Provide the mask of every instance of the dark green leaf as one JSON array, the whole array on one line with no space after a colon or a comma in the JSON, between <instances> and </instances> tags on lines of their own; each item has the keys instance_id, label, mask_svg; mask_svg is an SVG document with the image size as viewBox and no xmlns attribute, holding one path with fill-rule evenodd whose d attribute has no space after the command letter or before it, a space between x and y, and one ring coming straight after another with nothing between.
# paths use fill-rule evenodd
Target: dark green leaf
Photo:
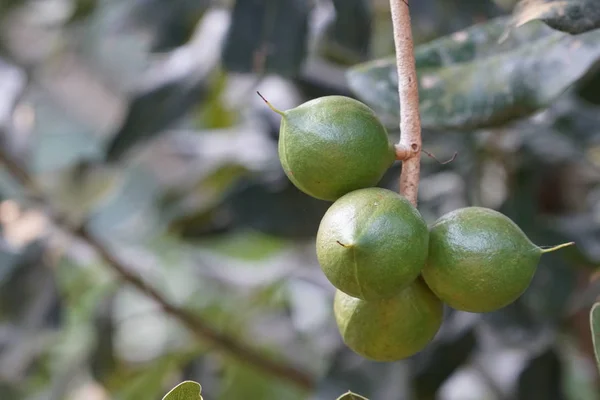
<instances>
[{"instance_id":1,"label":"dark green leaf","mask_svg":"<svg viewBox=\"0 0 600 400\"><path fill-rule=\"evenodd\" d=\"M281 399L292 400L299 400L305 398L295 385L293 386L286 382L273 377L247 364L243 364L233 361L229 361L224 369L224 374L219 394L215 399L221 400L240 399L281 400Z\"/></svg>"},{"instance_id":2,"label":"dark green leaf","mask_svg":"<svg viewBox=\"0 0 600 400\"><path fill-rule=\"evenodd\" d=\"M113 319L115 294L111 293L99 302L95 311L94 322L94 326L96 343L91 355L90 368L94 378L97 382L106 383L106 382L118 365L115 353L114 341L115 337L115 324Z\"/></svg>"},{"instance_id":3,"label":"dark green leaf","mask_svg":"<svg viewBox=\"0 0 600 400\"><path fill-rule=\"evenodd\" d=\"M184 381L175 387L168 393L163 397L163 400L202 400L201 392L202 388L200 384L196 382L192 381Z\"/></svg>"},{"instance_id":4,"label":"dark green leaf","mask_svg":"<svg viewBox=\"0 0 600 400\"><path fill-rule=\"evenodd\" d=\"M592 332L592 337L594 348L595 355L599 371L600 373L600 302L594 304L590 312L590 324Z\"/></svg>"},{"instance_id":5,"label":"dark green leaf","mask_svg":"<svg viewBox=\"0 0 600 400\"><path fill-rule=\"evenodd\" d=\"M336 13L335 19L331 21L327 28L325 36L321 43L321 50L323 55L327 58L333 61L349 65L366 60L368 56L372 33L372 6L370 0L333 0Z\"/></svg>"},{"instance_id":6,"label":"dark green leaf","mask_svg":"<svg viewBox=\"0 0 600 400\"><path fill-rule=\"evenodd\" d=\"M154 32L154 39L151 47L152 51L159 52L169 51L186 43L193 34L198 23L210 5L210 1L206 0L172 0L168 1L158 0L146 0L134 8L134 18L143 25L151 28Z\"/></svg>"},{"instance_id":7,"label":"dark green leaf","mask_svg":"<svg viewBox=\"0 0 600 400\"><path fill-rule=\"evenodd\" d=\"M115 162L119 160L135 147L154 139L181 118L187 114L206 92L205 82L201 81L191 81L187 78L173 81L139 94L131 100L126 117L118 130L107 145L105 155L106 161Z\"/></svg>"},{"instance_id":8,"label":"dark green leaf","mask_svg":"<svg viewBox=\"0 0 600 400\"><path fill-rule=\"evenodd\" d=\"M14 261L15 264L3 279L0 286L0 315L10 321L18 324L26 320L31 327L54 326L61 322L62 312L62 301L58 296L57 282L52 270L48 266L44 256L46 249L45 245L40 241L34 241L26 246L20 253ZM28 320L31 316L32 310L36 310L34 320Z\"/></svg>"},{"instance_id":9,"label":"dark green leaf","mask_svg":"<svg viewBox=\"0 0 600 400\"><path fill-rule=\"evenodd\" d=\"M232 212L235 222L238 226L251 228L255 230L275 236L286 238L312 238L316 233L320 220L331 203L315 199L303 193L290 183L286 182L280 187L270 187L257 182L246 182L246 184L231 192L225 202L227 208Z\"/></svg>"},{"instance_id":10,"label":"dark green leaf","mask_svg":"<svg viewBox=\"0 0 600 400\"><path fill-rule=\"evenodd\" d=\"M75 22L80 21L88 17L94 13L97 8L97 0L75 0L70 20L71 22Z\"/></svg>"},{"instance_id":11,"label":"dark green leaf","mask_svg":"<svg viewBox=\"0 0 600 400\"><path fill-rule=\"evenodd\" d=\"M549 349L532 360L531 360L519 377L518 390L518 400L565 400L566 398L563 389L562 379L563 369L560 359L553 349Z\"/></svg>"},{"instance_id":12,"label":"dark green leaf","mask_svg":"<svg viewBox=\"0 0 600 400\"><path fill-rule=\"evenodd\" d=\"M299 71L305 56L307 49L308 19L310 10L310 3L304 0L237 0L233 11L231 24L223 51L223 61L225 69L231 72L248 73L274 73L287 76L295 76Z\"/></svg>"},{"instance_id":13,"label":"dark green leaf","mask_svg":"<svg viewBox=\"0 0 600 400\"><path fill-rule=\"evenodd\" d=\"M442 129L471 129L495 126L526 116L546 107L589 70L600 57L600 31L574 36L554 31L541 24L529 24L514 38L509 38L505 43L493 45L502 35L502 20L478 25L467 30L418 48L416 54L420 91L421 116L423 128ZM384 59L357 66L350 70L347 75L351 88L359 97L372 106L385 117L398 122L399 109L396 68L394 59Z\"/></svg>"},{"instance_id":14,"label":"dark green leaf","mask_svg":"<svg viewBox=\"0 0 600 400\"><path fill-rule=\"evenodd\" d=\"M579 34L600 28L600 3L596 0L524 0L517 4L514 13L514 24L516 28L534 20L541 20L554 29L572 34Z\"/></svg>"},{"instance_id":15,"label":"dark green leaf","mask_svg":"<svg viewBox=\"0 0 600 400\"><path fill-rule=\"evenodd\" d=\"M368 400L367 398L357 394L350 391L347 392L336 399L337 400Z\"/></svg>"},{"instance_id":16,"label":"dark green leaf","mask_svg":"<svg viewBox=\"0 0 600 400\"><path fill-rule=\"evenodd\" d=\"M444 382L469 358L476 346L476 337L473 330L469 330L454 340L443 342L433 348L430 354L428 354L427 365L417 373L414 382L415 393L417 399L431 399L435 398L437 392Z\"/></svg>"}]
</instances>

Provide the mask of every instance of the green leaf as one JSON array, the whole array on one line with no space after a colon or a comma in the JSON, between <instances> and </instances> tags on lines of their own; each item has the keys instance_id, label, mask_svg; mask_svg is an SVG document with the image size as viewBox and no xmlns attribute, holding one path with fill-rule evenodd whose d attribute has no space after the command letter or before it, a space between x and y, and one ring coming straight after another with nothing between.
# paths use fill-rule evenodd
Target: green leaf
<instances>
[{"instance_id":1,"label":"green leaf","mask_svg":"<svg viewBox=\"0 0 600 400\"><path fill-rule=\"evenodd\" d=\"M348 391L336 399L337 400L368 400L368 399L360 395L354 393L350 391Z\"/></svg>"},{"instance_id":2,"label":"green leaf","mask_svg":"<svg viewBox=\"0 0 600 400\"><path fill-rule=\"evenodd\" d=\"M554 29L572 34L579 34L600 28L600 2L597 0L524 0L517 4L514 13L514 26L518 27L534 20L541 20Z\"/></svg>"},{"instance_id":3,"label":"green leaf","mask_svg":"<svg viewBox=\"0 0 600 400\"><path fill-rule=\"evenodd\" d=\"M174 49L187 43L192 36L198 24L210 6L210 1L204 0L172 0L168 2L160 0L147 0L138 4L133 10L135 20L139 21L141 25L153 30L153 38L151 48L152 52L166 52Z\"/></svg>"},{"instance_id":4,"label":"green leaf","mask_svg":"<svg viewBox=\"0 0 600 400\"><path fill-rule=\"evenodd\" d=\"M306 0L237 0L232 15L232 20L223 51L223 63L226 70L230 72L247 73L274 73L286 76L293 76L298 73L307 51L308 19L311 6Z\"/></svg>"},{"instance_id":5,"label":"green leaf","mask_svg":"<svg viewBox=\"0 0 600 400\"><path fill-rule=\"evenodd\" d=\"M527 365L520 374L518 381L518 399L539 400L560 400L564 398L564 387L563 372L564 368L559 357L552 348L548 348L539 355L529 361Z\"/></svg>"},{"instance_id":6,"label":"green leaf","mask_svg":"<svg viewBox=\"0 0 600 400\"><path fill-rule=\"evenodd\" d=\"M591 310L590 315L590 324L592 332L592 337L594 349L599 371L600 371L600 302L594 304Z\"/></svg>"},{"instance_id":7,"label":"green leaf","mask_svg":"<svg viewBox=\"0 0 600 400\"><path fill-rule=\"evenodd\" d=\"M222 384L220 388L220 392L216 399L220 400L243 399L278 400L284 399L289 400L298 400L307 398L306 393L301 392L297 387L274 377L246 364L242 364L234 361L230 361L225 366L223 372Z\"/></svg>"},{"instance_id":8,"label":"green leaf","mask_svg":"<svg viewBox=\"0 0 600 400\"><path fill-rule=\"evenodd\" d=\"M600 30L574 36L552 30L541 23L532 23L517 31L502 43L498 43L506 27L507 19L501 19L474 26L469 29L418 47L415 53L420 90L421 119L424 128L439 129L473 129L497 126L516 119L528 116L546 107L589 70L600 57ZM399 108L396 65L394 59L383 59L356 66L348 71L347 78L352 90L391 124L399 122Z\"/></svg>"},{"instance_id":9,"label":"green leaf","mask_svg":"<svg viewBox=\"0 0 600 400\"><path fill-rule=\"evenodd\" d=\"M120 161L131 151L135 148L158 137L192 110L194 105L201 102L207 91L207 84L202 80L193 77L185 76L165 83L146 91L136 94L130 102L127 113L121 125L106 146L105 157L107 161L114 162Z\"/></svg>"},{"instance_id":10,"label":"green leaf","mask_svg":"<svg viewBox=\"0 0 600 400\"><path fill-rule=\"evenodd\" d=\"M184 381L175 387L168 393L164 396L162 400L202 400L201 392L202 388L200 384L196 382L192 381Z\"/></svg>"},{"instance_id":11,"label":"green leaf","mask_svg":"<svg viewBox=\"0 0 600 400\"><path fill-rule=\"evenodd\" d=\"M366 60L368 55L372 34L372 17L373 12L370 0L333 0L333 4L336 12L336 17L329 23L324 37L320 44L320 52L329 60L343 64L352 64Z\"/></svg>"}]
</instances>

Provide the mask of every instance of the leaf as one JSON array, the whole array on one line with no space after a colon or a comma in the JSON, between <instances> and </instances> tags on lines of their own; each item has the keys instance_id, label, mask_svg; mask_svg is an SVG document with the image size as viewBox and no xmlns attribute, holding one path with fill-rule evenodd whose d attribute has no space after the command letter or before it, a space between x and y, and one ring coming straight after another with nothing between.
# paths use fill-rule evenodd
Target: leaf
<instances>
[{"instance_id":1,"label":"leaf","mask_svg":"<svg viewBox=\"0 0 600 400\"><path fill-rule=\"evenodd\" d=\"M592 307L590 313L590 323L592 334L592 338L594 349L596 359L599 371L600 371L600 302L596 302Z\"/></svg>"},{"instance_id":2,"label":"leaf","mask_svg":"<svg viewBox=\"0 0 600 400\"><path fill-rule=\"evenodd\" d=\"M348 393L345 393L336 399L337 400L368 400L367 398L357 394L350 391L346 392Z\"/></svg>"},{"instance_id":3,"label":"leaf","mask_svg":"<svg viewBox=\"0 0 600 400\"><path fill-rule=\"evenodd\" d=\"M325 35L320 44L322 54L331 61L338 62L349 65L365 60L368 55L372 34L372 17L373 12L371 2L367 0L332 0L336 13L335 19L332 20L327 27Z\"/></svg>"},{"instance_id":4,"label":"leaf","mask_svg":"<svg viewBox=\"0 0 600 400\"><path fill-rule=\"evenodd\" d=\"M243 185L230 192L224 202L224 206L232 213L235 224L239 227L250 228L276 237L297 239L306 238L313 238L317 230L320 220L331 203L315 199L303 193L290 183L286 182L279 187L272 187L255 180L246 180Z\"/></svg>"},{"instance_id":5,"label":"leaf","mask_svg":"<svg viewBox=\"0 0 600 400\"><path fill-rule=\"evenodd\" d=\"M185 77L165 83L136 95L130 103L126 117L117 131L107 145L105 153L106 160L110 162L117 162L135 147L154 139L187 114L200 99L204 96L207 90L204 81L194 81Z\"/></svg>"},{"instance_id":6,"label":"leaf","mask_svg":"<svg viewBox=\"0 0 600 400\"><path fill-rule=\"evenodd\" d=\"M502 25L507 20L501 19L478 25L467 30L419 47L416 51L417 69L419 79L422 128L441 129L473 129L497 126L519 118L528 116L546 107L576 81L583 77L600 57L600 32L596 31L576 36L554 31L540 23L527 25L519 35L501 44L494 44L502 35ZM394 59L384 59L356 66L348 71L347 76L350 87L356 95L394 123L399 121L399 108L396 67Z\"/></svg>"},{"instance_id":7,"label":"leaf","mask_svg":"<svg viewBox=\"0 0 600 400\"><path fill-rule=\"evenodd\" d=\"M516 5L514 12L514 19L513 23L515 27L519 27L533 20L541 20L554 29L572 34L579 34L600 28L600 3L596 0L524 0Z\"/></svg>"},{"instance_id":8,"label":"leaf","mask_svg":"<svg viewBox=\"0 0 600 400\"><path fill-rule=\"evenodd\" d=\"M247 73L274 73L286 76L295 76L299 71L307 51L308 23L310 4L304 0L237 0L233 10L231 23L223 50L223 63L226 70L230 72Z\"/></svg>"},{"instance_id":9,"label":"leaf","mask_svg":"<svg viewBox=\"0 0 600 400\"><path fill-rule=\"evenodd\" d=\"M162 400L202 400L201 392L202 388L200 384L196 382L192 381L184 381L175 387L169 392L164 396Z\"/></svg>"},{"instance_id":10,"label":"leaf","mask_svg":"<svg viewBox=\"0 0 600 400\"><path fill-rule=\"evenodd\" d=\"M279 237L266 235L259 232L245 231L237 231L226 235L222 235L211 237L205 239L197 246L202 249L206 249L226 256L245 261L257 261L264 260L280 252L286 248L287 242Z\"/></svg>"},{"instance_id":11,"label":"leaf","mask_svg":"<svg viewBox=\"0 0 600 400\"><path fill-rule=\"evenodd\" d=\"M243 364L230 360L224 367L223 376L219 394L216 399L220 400L241 399L280 400L280 399L293 400L298 400L306 398L306 393L302 393L297 387L289 384L259 370L254 367L247 364Z\"/></svg>"},{"instance_id":12,"label":"leaf","mask_svg":"<svg viewBox=\"0 0 600 400\"><path fill-rule=\"evenodd\" d=\"M530 361L521 374L518 383L518 400L561 400L565 399L564 393L563 374L564 367L561 362L561 360L554 350L550 348Z\"/></svg>"},{"instance_id":13,"label":"leaf","mask_svg":"<svg viewBox=\"0 0 600 400\"><path fill-rule=\"evenodd\" d=\"M204 15L210 5L210 1L204 0L172 0L167 2L160 0L145 0L133 8L133 18L142 25L154 30L153 41L151 47L151 51L156 52L164 52L172 50L188 42L195 30L197 25Z\"/></svg>"},{"instance_id":14,"label":"leaf","mask_svg":"<svg viewBox=\"0 0 600 400\"><path fill-rule=\"evenodd\" d=\"M414 391L418 399L434 398L439 389L444 383L448 379L467 361L476 348L477 340L474 330L471 329L452 340L441 341L430 350L428 348L426 352L430 351L426 358L426 363L421 370L418 370L413 379ZM426 355L425 351L422 356Z\"/></svg>"}]
</instances>

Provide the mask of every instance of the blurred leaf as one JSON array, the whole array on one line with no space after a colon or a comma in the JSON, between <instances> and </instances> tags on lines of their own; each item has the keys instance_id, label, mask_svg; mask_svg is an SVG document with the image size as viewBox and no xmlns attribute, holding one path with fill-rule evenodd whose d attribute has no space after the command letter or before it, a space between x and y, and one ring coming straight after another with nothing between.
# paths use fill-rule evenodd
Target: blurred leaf
<instances>
[{"instance_id":1,"label":"blurred leaf","mask_svg":"<svg viewBox=\"0 0 600 400\"><path fill-rule=\"evenodd\" d=\"M158 0L143 0L133 10L133 16L140 23L148 27L154 31L154 39L151 47L151 51L156 52L166 52L185 44L190 39L194 32L198 23L210 6L210 0L172 0L168 1Z\"/></svg>"},{"instance_id":2,"label":"blurred leaf","mask_svg":"<svg viewBox=\"0 0 600 400\"><path fill-rule=\"evenodd\" d=\"M110 162L117 162L135 147L152 140L163 133L175 123L187 114L202 98L207 91L205 82L184 77L167 82L142 93L138 93L131 101L125 118L120 127L109 142L105 152L105 159Z\"/></svg>"},{"instance_id":3,"label":"blurred leaf","mask_svg":"<svg viewBox=\"0 0 600 400\"><path fill-rule=\"evenodd\" d=\"M10 9L14 7L19 6L25 3L25 0L3 0L0 4L0 15L2 15L7 12L11 10Z\"/></svg>"},{"instance_id":4,"label":"blurred leaf","mask_svg":"<svg viewBox=\"0 0 600 400\"><path fill-rule=\"evenodd\" d=\"M113 309L115 301L115 297L113 293L109 293L104 299L100 300L95 313L94 323L96 343L91 355L90 368L93 376L96 381L100 383L105 383L107 378L113 373L117 366L117 360L115 354L114 339L116 330L113 318Z\"/></svg>"},{"instance_id":5,"label":"blurred leaf","mask_svg":"<svg viewBox=\"0 0 600 400\"><path fill-rule=\"evenodd\" d=\"M429 399L435 399L438 390L447 379L462 365L467 361L474 350L476 345L476 337L473 330L469 330L454 340L446 342L441 342L435 345L432 350L426 349L428 362L426 366L415 375L414 382L415 398L420 400Z\"/></svg>"},{"instance_id":6,"label":"blurred leaf","mask_svg":"<svg viewBox=\"0 0 600 400\"><path fill-rule=\"evenodd\" d=\"M566 400L563 387L562 370L561 360L553 349L548 349L540 355L531 360L519 377L518 390L518 400Z\"/></svg>"},{"instance_id":7,"label":"blurred leaf","mask_svg":"<svg viewBox=\"0 0 600 400\"><path fill-rule=\"evenodd\" d=\"M203 399L201 395L202 388L200 384L196 382L192 381L184 381L175 387L168 393L163 397L163 400L201 400Z\"/></svg>"},{"instance_id":8,"label":"blurred leaf","mask_svg":"<svg viewBox=\"0 0 600 400\"><path fill-rule=\"evenodd\" d=\"M238 232L211 238L205 238L199 246L211 250L225 255L247 261L256 261L264 259L286 248L288 242L277 237L263 234L259 232L250 232Z\"/></svg>"},{"instance_id":9,"label":"blurred leaf","mask_svg":"<svg viewBox=\"0 0 600 400\"><path fill-rule=\"evenodd\" d=\"M115 398L122 400L130 400L149 399L156 398L161 393L164 381L167 376L175 370L177 364L173 357L166 356L162 358L152 360L145 369L143 368L130 375L127 380L123 380L121 389L117 391ZM125 378L126 374L121 374L119 378Z\"/></svg>"},{"instance_id":10,"label":"blurred leaf","mask_svg":"<svg viewBox=\"0 0 600 400\"><path fill-rule=\"evenodd\" d=\"M19 259L19 254L9 246L9 244L3 239L5 238L0 237L0 287L1 287L5 279L8 279L14 271L15 267L17 267Z\"/></svg>"},{"instance_id":11,"label":"blurred leaf","mask_svg":"<svg viewBox=\"0 0 600 400\"><path fill-rule=\"evenodd\" d=\"M33 329L37 329L47 325L56 326L61 320L62 300L58 298L58 290L54 274L47 264L45 257L46 246L37 240L26 246L20 253L13 268L11 273L7 275L0 286L0 312L3 318L7 319L17 324L24 324Z\"/></svg>"},{"instance_id":12,"label":"blurred leaf","mask_svg":"<svg viewBox=\"0 0 600 400\"><path fill-rule=\"evenodd\" d=\"M299 72L307 51L308 29L308 18L311 7L308 1L302 0L237 0L233 9L231 25L226 40L223 51L223 62L225 69L231 72L248 73L273 73L288 76L294 76Z\"/></svg>"},{"instance_id":13,"label":"blurred leaf","mask_svg":"<svg viewBox=\"0 0 600 400\"><path fill-rule=\"evenodd\" d=\"M541 20L554 29L572 34L579 34L600 28L600 3L596 0L523 0L515 6L514 15L514 24L517 28L533 20Z\"/></svg>"},{"instance_id":14,"label":"blurred leaf","mask_svg":"<svg viewBox=\"0 0 600 400\"><path fill-rule=\"evenodd\" d=\"M169 222L169 231L184 239L194 239L211 234L227 232L232 226L231 218L224 215L219 205L223 198L249 171L245 166L237 163L228 163L217 168L203 177L200 181L191 188L169 192L163 195L160 201L162 214ZM200 204L194 200L194 196L201 196L204 201ZM191 210L182 204L194 203Z\"/></svg>"},{"instance_id":15,"label":"blurred leaf","mask_svg":"<svg viewBox=\"0 0 600 400\"><path fill-rule=\"evenodd\" d=\"M242 399L281 400L281 399L292 400L297 400L304 399L303 393L298 390L297 387L261 371L247 364L241 364L231 360L225 365L223 378L219 395L215 399L219 400Z\"/></svg>"},{"instance_id":16,"label":"blurred leaf","mask_svg":"<svg viewBox=\"0 0 600 400\"><path fill-rule=\"evenodd\" d=\"M447 35L417 46L415 50L415 60L418 69L425 69L443 67L472 62L493 57L505 53L509 53L523 46L529 46L534 42L548 37L553 31L542 24L532 24L516 31L503 40L503 35L510 20L506 17L500 17L471 26L463 30Z\"/></svg>"},{"instance_id":17,"label":"blurred leaf","mask_svg":"<svg viewBox=\"0 0 600 400\"><path fill-rule=\"evenodd\" d=\"M96 11L97 7L97 0L74 0L74 8L71 15L70 22L74 22L83 20L89 16Z\"/></svg>"},{"instance_id":18,"label":"blurred leaf","mask_svg":"<svg viewBox=\"0 0 600 400\"><path fill-rule=\"evenodd\" d=\"M329 367L324 375L319 381L312 400L330 400L338 397L340 393L350 390L365 397L373 399L404 399L412 397L409 385L410 374L410 364L406 362L390 363L385 363L370 361L358 356L343 345L334 355Z\"/></svg>"},{"instance_id":19,"label":"blurred leaf","mask_svg":"<svg viewBox=\"0 0 600 400\"><path fill-rule=\"evenodd\" d=\"M325 35L320 43L322 54L331 61L338 62L345 65L349 65L366 60L369 54L369 49L371 40L372 22L373 13L371 1L367 0L333 0L335 11L335 18L328 25Z\"/></svg>"},{"instance_id":20,"label":"blurred leaf","mask_svg":"<svg viewBox=\"0 0 600 400\"><path fill-rule=\"evenodd\" d=\"M593 304L590 313L590 324L592 332L592 337L595 355L599 373L600 371L600 302Z\"/></svg>"},{"instance_id":21,"label":"blurred leaf","mask_svg":"<svg viewBox=\"0 0 600 400\"><path fill-rule=\"evenodd\" d=\"M233 215L233 219L238 226L247 227L268 234L285 238L310 238L314 237L321 219L325 212L329 208L330 203L315 199L303 193L290 183L286 181L277 187L270 187L261 183L249 181L229 193L225 202L226 208L230 210Z\"/></svg>"},{"instance_id":22,"label":"blurred leaf","mask_svg":"<svg viewBox=\"0 0 600 400\"><path fill-rule=\"evenodd\" d=\"M227 84L228 75L223 71L218 68L208 80L211 82L208 94L205 101L201 103L198 112L198 119L202 128L209 129L218 129L231 127L235 122L237 115L237 111L228 107L223 100L222 96Z\"/></svg>"},{"instance_id":23,"label":"blurred leaf","mask_svg":"<svg viewBox=\"0 0 600 400\"><path fill-rule=\"evenodd\" d=\"M423 128L452 129L471 129L496 126L531 114L546 107L572 84L584 75L600 57L600 32L596 31L578 36L573 36L543 28L540 24L525 27L534 39L524 43L513 41L510 49L498 47L496 52L488 50L481 55L473 52L476 43L487 42L498 35L498 22L490 22L453 35L453 40L462 43L446 49L448 39L442 39L416 51L420 91L421 116ZM349 70L347 77L352 90L362 99L384 114L398 121L398 102L396 65L394 59L384 59L360 65ZM434 51L435 44L442 46ZM440 54L448 56L438 59ZM443 65L433 66L441 61Z\"/></svg>"},{"instance_id":24,"label":"blurred leaf","mask_svg":"<svg viewBox=\"0 0 600 400\"><path fill-rule=\"evenodd\" d=\"M577 94L584 100L589 103L593 105L600 105L600 65L596 65L585 78L580 81L577 86Z\"/></svg>"},{"instance_id":25,"label":"blurred leaf","mask_svg":"<svg viewBox=\"0 0 600 400\"><path fill-rule=\"evenodd\" d=\"M369 400L367 398L357 394L350 391L347 392L336 399L337 400Z\"/></svg>"},{"instance_id":26,"label":"blurred leaf","mask_svg":"<svg viewBox=\"0 0 600 400\"><path fill-rule=\"evenodd\" d=\"M76 226L89 217L97 207L107 202L110 197L119 189L122 177L122 171L110 165L106 165L95 160L82 160L74 164L52 171L41 174L37 177L39 185L47 195L47 199L51 206L65 218L64 222Z\"/></svg>"}]
</instances>

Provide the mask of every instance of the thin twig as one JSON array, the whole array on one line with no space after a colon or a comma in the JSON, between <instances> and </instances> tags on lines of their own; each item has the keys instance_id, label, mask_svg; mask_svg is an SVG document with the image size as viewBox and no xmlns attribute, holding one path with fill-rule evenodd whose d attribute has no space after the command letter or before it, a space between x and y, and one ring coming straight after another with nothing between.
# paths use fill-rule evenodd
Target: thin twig
<instances>
[{"instance_id":1,"label":"thin twig","mask_svg":"<svg viewBox=\"0 0 600 400\"><path fill-rule=\"evenodd\" d=\"M448 164L454 161L456 158L458 154L458 152L455 152L451 158L443 162L438 159L435 155L423 149L421 151L431 158L437 162L442 165Z\"/></svg>"},{"instance_id":2,"label":"thin twig","mask_svg":"<svg viewBox=\"0 0 600 400\"><path fill-rule=\"evenodd\" d=\"M403 162L400 180L400 193L406 197L413 205L417 206L418 188L419 184L421 148L421 124L419 112L419 96L412 34L408 0L390 0L398 75L398 88L400 107L400 127L401 135L400 140L396 147L397 158Z\"/></svg>"},{"instance_id":3,"label":"thin twig","mask_svg":"<svg viewBox=\"0 0 600 400\"><path fill-rule=\"evenodd\" d=\"M207 342L240 361L246 363L305 389L310 389L314 382L310 375L289 364L273 360L256 350L246 346L232 337L217 330L199 316L172 303L168 300L153 287L148 284L117 258L113 254L106 246L93 236L85 225L79 228L67 227L61 222L65 219L50 210L50 217L54 223L89 245L120 278L140 291L158 303L167 314L176 319L193 333L199 339ZM44 196L29 173L0 148L0 162L20 184L48 208L50 204L44 200Z\"/></svg>"}]
</instances>

